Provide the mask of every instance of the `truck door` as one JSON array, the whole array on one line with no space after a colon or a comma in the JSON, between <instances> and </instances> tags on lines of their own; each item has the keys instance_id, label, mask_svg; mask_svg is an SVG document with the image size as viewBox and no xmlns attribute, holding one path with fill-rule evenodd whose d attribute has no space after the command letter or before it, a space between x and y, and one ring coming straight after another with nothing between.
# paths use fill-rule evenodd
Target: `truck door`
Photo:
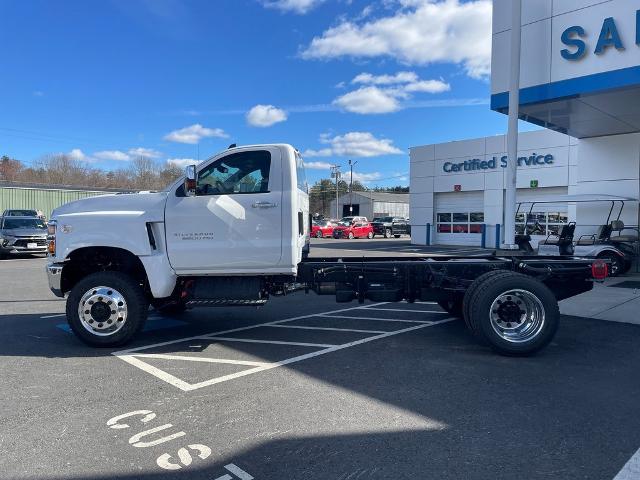
<instances>
[{"instance_id":1,"label":"truck door","mask_svg":"<svg viewBox=\"0 0 640 480\"><path fill-rule=\"evenodd\" d=\"M264 147L257 150L234 150L216 157L199 168L196 192L196 196L186 196L182 185L169 194L165 215L165 222L168 256L172 267L179 273L206 271L242 272L253 269L264 269L277 267L282 259L282 161L280 149L276 147Z\"/></svg>"}]
</instances>

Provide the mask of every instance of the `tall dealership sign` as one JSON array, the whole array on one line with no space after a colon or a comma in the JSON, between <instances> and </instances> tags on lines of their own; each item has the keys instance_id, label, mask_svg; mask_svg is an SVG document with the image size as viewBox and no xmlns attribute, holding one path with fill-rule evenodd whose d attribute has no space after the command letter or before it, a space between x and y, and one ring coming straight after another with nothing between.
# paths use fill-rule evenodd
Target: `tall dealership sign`
<instances>
[{"instance_id":1,"label":"tall dealership sign","mask_svg":"<svg viewBox=\"0 0 640 480\"><path fill-rule=\"evenodd\" d=\"M569 1L539 1L523 2L520 92L520 118L545 127L580 138L636 132L640 127L635 111L631 111L631 105L637 105L640 98L640 0L573 0ZM511 0L494 0L491 108L507 114L509 95L509 54L511 50Z\"/></svg>"}]
</instances>

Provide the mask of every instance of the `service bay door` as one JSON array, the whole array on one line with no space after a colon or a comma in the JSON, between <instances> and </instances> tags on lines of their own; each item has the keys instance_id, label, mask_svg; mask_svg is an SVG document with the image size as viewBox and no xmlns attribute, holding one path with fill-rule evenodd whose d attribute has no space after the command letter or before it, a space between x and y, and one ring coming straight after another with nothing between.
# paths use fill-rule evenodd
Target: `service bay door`
<instances>
[{"instance_id":1,"label":"service bay door","mask_svg":"<svg viewBox=\"0 0 640 480\"><path fill-rule=\"evenodd\" d=\"M209 162L199 166L196 196L185 196L183 186L169 193L165 215L165 223L168 255L172 266L178 273L217 272L241 272L247 270L273 268L279 265L282 255L282 167L281 151L276 147L265 147L258 150L237 150L215 157Z\"/></svg>"}]
</instances>

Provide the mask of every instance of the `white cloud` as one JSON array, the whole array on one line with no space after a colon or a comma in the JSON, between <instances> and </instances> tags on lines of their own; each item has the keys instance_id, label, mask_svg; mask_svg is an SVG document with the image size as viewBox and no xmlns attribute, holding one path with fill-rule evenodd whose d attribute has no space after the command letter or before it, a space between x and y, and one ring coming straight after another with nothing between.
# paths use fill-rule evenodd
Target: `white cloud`
<instances>
[{"instance_id":1,"label":"white cloud","mask_svg":"<svg viewBox=\"0 0 640 480\"><path fill-rule=\"evenodd\" d=\"M77 149L72 149L67 155L73 159L76 160L80 161L84 161L89 160L86 154L80 149L75 148Z\"/></svg>"},{"instance_id":2,"label":"white cloud","mask_svg":"<svg viewBox=\"0 0 640 480\"><path fill-rule=\"evenodd\" d=\"M362 73L356 76L351 82L352 83L382 85L386 85L406 83L416 82L418 80L418 76L415 72L405 71L401 71L392 76L387 74L376 76L369 73Z\"/></svg>"},{"instance_id":3,"label":"white cloud","mask_svg":"<svg viewBox=\"0 0 640 480\"><path fill-rule=\"evenodd\" d=\"M353 171L353 180L358 181L362 183L369 183L378 180L382 178L382 174L379 172L374 172L366 173Z\"/></svg>"},{"instance_id":4,"label":"white cloud","mask_svg":"<svg viewBox=\"0 0 640 480\"><path fill-rule=\"evenodd\" d=\"M265 7L277 9L284 12L291 12L299 14L304 14L316 7L326 0L263 0L262 3Z\"/></svg>"},{"instance_id":5,"label":"white cloud","mask_svg":"<svg viewBox=\"0 0 640 480\"><path fill-rule=\"evenodd\" d=\"M246 118L249 125L257 127L268 127L280 122L287 120L287 115L285 111L272 105L256 105L246 114Z\"/></svg>"},{"instance_id":6,"label":"white cloud","mask_svg":"<svg viewBox=\"0 0 640 480\"><path fill-rule=\"evenodd\" d=\"M94 152L94 157L100 160L123 161L127 161L131 160L131 156L126 153L118 150L108 150L104 151Z\"/></svg>"},{"instance_id":7,"label":"white cloud","mask_svg":"<svg viewBox=\"0 0 640 480\"><path fill-rule=\"evenodd\" d=\"M146 157L154 159L162 157L162 153L156 150L148 148L138 147L136 148L132 148L128 150L128 154L134 157Z\"/></svg>"},{"instance_id":8,"label":"white cloud","mask_svg":"<svg viewBox=\"0 0 640 480\"><path fill-rule=\"evenodd\" d=\"M327 162L304 162L305 166L306 169L323 170L330 170L332 166L332 164Z\"/></svg>"},{"instance_id":9,"label":"white cloud","mask_svg":"<svg viewBox=\"0 0 640 480\"><path fill-rule=\"evenodd\" d=\"M228 135L221 129L217 128L213 129L204 127L200 124L196 124L176 130L175 130L166 135L163 139L174 142L189 144L198 144L202 138L210 138L214 137L219 138L228 138Z\"/></svg>"},{"instance_id":10,"label":"white cloud","mask_svg":"<svg viewBox=\"0 0 640 480\"><path fill-rule=\"evenodd\" d=\"M450 85L442 80L421 80L415 72L404 71L393 75L382 75L376 76L369 73L362 73L355 77L351 83L368 85L343 95L334 100L334 104L349 112L364 114L377 114L394 112L406 107L400 103L400 99L409 99L412 93L440 93L450 90Z\"/></svg>"},{"instance_id":11,"label":"white cloud","mask_svg":"<svg viewBox=\"0 0 640 480\"><path fill-rule=\"evenodd\" d=\"M345 156L352 157L373 157L377 156L402 154L403 151L394 146L392 140L388 139L379 139L369 132L350 132L345 134L332 137L326 134L321 135L320 142L330 146L319 150L308 150L304 152L303 156L310 157Z\"/></svg>"},{"instance_id":12,"label":"white cloud","mask_svg":"<svg viewBox=\"0 0 640 480\"><path fill-rule=\"evenodd\" d=\"M167 160L167 163L177 167L183 169L187 166L192 165L196 165L201 162L197 160L190 158L172 158Z\"/></svg>"},{"instance_id":13,"label":"white cloud","mask_svg":"<svg viewBox=\"0 0 640 480\"><path fill-rule=\"evenodd\" d=\"M427 65L433 63L453 63L462 65L469 76L475 78L485 78L490 74L492 4L491 0L477 0L466 2L458 0L401 0L401 8L392 15L361 23L346 21L328 29L320 36L314 38L301 54L304 59L329 59L343 57L370 58L388 56L408 65Z\"/></svg>"},{"instance_id":14,"label":"white cloud","mask_svg":"<svg viewBox=\"0 0 640 480\"><path fill-rule=\"evenodd\" d=\"M445 82L441 80L435 80L422 80L410 83L404 86L403 89L406 92L410 92L441 93L450 90L450 85Z\"/></svg>"},{"instance_id":15,"label":"white cloud","mask_svg":"<svg viewBox=\"0 0 640 480\"><path fill-rule=\"evenodd\" d=\"M400 110L401 108L396 95L392 92L386 91L374 86L368 86L345 94L334 100L335 104L347 111L362 114L377 114L394 112Z\"/></svg>"}]
</instances>

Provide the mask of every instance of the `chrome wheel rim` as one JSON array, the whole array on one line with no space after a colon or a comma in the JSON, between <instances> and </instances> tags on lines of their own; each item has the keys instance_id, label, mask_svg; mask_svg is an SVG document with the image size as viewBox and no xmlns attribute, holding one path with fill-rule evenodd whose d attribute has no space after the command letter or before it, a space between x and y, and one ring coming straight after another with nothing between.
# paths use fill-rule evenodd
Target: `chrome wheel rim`
<instances>
[{"instance_id":1,"label":"chrome wheel rim","mask_svg":"<svg viewBox=\"0 0 640 480\"><path fill-rule=\"evenodd\" d=\"M90 289L85 292L81 298L78 309L79 318L82 325L89 332L94 335L106 337L114 334L123 328L126 323L128 310L126 300L122 294L113 288L104 286L99 286Z\"/></svg>"},{"instance_id":2,"label":"chrome wheel rim","mask_svg":"<svg viewBox=\"0 0 640 480\"><path fill-rule=\"evenodd\" d=\"M530 291L519 289L514 289L503 293L494 300L490 309L491 326L497 335L504 340L513 343L520 343L529 341L537 336L545 326L545 309L539 298Z\"/></svg>"}]
</instances>

